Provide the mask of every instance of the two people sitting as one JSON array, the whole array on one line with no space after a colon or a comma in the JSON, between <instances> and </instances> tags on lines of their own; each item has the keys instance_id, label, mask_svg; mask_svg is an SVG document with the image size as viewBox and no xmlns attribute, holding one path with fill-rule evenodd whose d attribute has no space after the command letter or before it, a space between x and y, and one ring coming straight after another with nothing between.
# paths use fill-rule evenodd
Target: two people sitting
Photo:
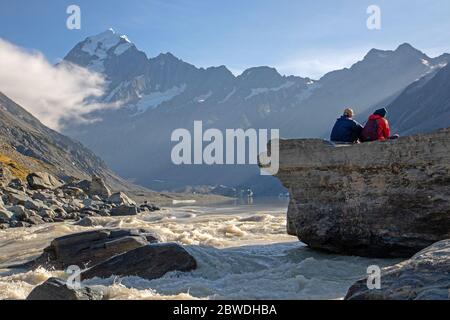
<instances>
[{"instance_id":1,"label":"two people sitting","mask_svg":"<svg viewBox=\"0 0 450 320\"><path fill-rule=\"evenodd\" d=\"M353 143L375 141L384 141L390 139L397 139L398 135L391 136L389 124L386 118L387 110L384 108L376 110L369 118L365 126L364 127L356 121L353 118L354 113L352 109L348 108L344 110L344 114L336 121L331 134L330 140L337 143L345 143L349 144Z\"/></svg>"}]
</instances>

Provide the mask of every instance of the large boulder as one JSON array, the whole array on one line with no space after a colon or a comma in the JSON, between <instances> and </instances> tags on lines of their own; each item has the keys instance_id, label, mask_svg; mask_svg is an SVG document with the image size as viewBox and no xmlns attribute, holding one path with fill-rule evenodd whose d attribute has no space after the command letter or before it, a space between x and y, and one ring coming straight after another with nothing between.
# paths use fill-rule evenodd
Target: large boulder
<instances>
[{"instance_id":1,"label":"large boulder","mask_svg":"<svg viewBox=\"0 0 450 320\"><path fill-rule=\"evenodd\" d=\"M23 192L18 191L14 190L13 192L8 192L7 194L8 202L13 205L25 205L25 203L31 199L28 195Z\"/></svg>"},{"instance_id":2,"label":"large boulder","mask_svg":"<svg viewBox=\"0 0 450 320\"><path fill-rule=\"evenodd\" d=\"M29 174L26 179L30 188L31 189L35 190L44 189L55 189L63 185L63 183L58 179L52 175L48 173L42 172L36 172Z\"/></svg>"},{"instance_id":3,"label":"large boulder","mask_svg":"<svg viewBox=\"0 0 450 320\"><path fill-rule=\"evenodd\" d=\"M120 229L102 229L97 230L73 234L54 239L48 247L44 249L43 254L35 260L27 263L21 266L12 266L19 267L35 268L42 266L47 268L51 267L61 271L74 264L82 269L88 266L92 266L105 261L114 256L157 241L154 236L142 230Z\"/></svg>"},{"instance_id":4,"label":"large boulder","mask_svg":"<svg viewBox=\"0 0 450 320\"><path fill-rule=\"evenodd\" d=\"M280 140L280 168L277 176L289 191L291 196L288 212L288 233L296 236L310 247L344 254L379 257L409 257L424 248L438 241L450 238L450 127L433 134L411 136L384 142L374 142L355 145L337 146L319 139Z\"/></svg>"},{"instance_id":5,"label":"large boulder","mask_svg":"<svg viewBox=\"0 0 450 320\"><path fill-rule=\"evenodd\" d=\"M103 293L88 287L74 288L69 287L64 280L56 278L50 278L42 284L34 288L28 296L26 300L42 300L46 301L75 300L103 300Z\"/></svg>"},{"instance_id":6,"label":"large boulder","mask_svg":"<svg viewBox=\"0 0 450 320\"><path fill-rule=\"evenodd\" d=\"M0 223L3 223L8 222L12 219L13 215L13 213L2 207L0 209Z\"/></svg>"},{"instance_id":7,"label":"large boulder","mask_svg":"<svg viewBox=\"0 0 450 320\"><path fill-rule=\"evenodd\" d=\"M383 269L381 275L381 289L375 289L369 290L367 284L367 279L363 279L355 283L349 290L345 299L350 300L450 300L450 240L444 240L433 245L421 251L408 260L393 266Z\"/></svg>"},{"instance_id":8,"label":"large boulder","mask_svg":"<svg viewBox=\"0 0 450 320\"><path fill-rule=\"evenodd\" d=\"M120 206L113 208L110 213L111 216L130 216L137 215L139 210L138 207L134 206L126 205L120 205Z\"/></svg>"},{"instance_id":9,"label":"large boulder","mask_svg":"<svg viewBox=\"0 0 450 320\"><path fill-rule=\"evenodd\" d=\"M99 264L82 273L81 277L84 279L99 278L108 278L112 276L118 276L122 277L131 276L136 276L150 280L159 278L172 271L180 271L187 272L196 269L197 265L196 261L184 248L177 244L173 243L164 243L162 244L154 244L144 246L114 257L105 262Z\"/></svg>"},{"instance_id":10,"label":"large boulder","mask_svg":"<svg viewBox=\"0 0 450 320\"><path fill-rule=\"evenodd\" d=\"M88 192L90 197L96 196L96 195L103 199L107 199L111 196L111 192L110 190L101 177L97 176L93 176L91 182L89 186L89 190Z\"/></svg>"},{"instance_id":11,"label":"large boulder","mask_svg":"<svg viewBox=\"0 0 450 320\"><path fill-rule=\"evenodd\" d=\"M136 202L129 198L125 193L121 192L118 192L111 195L108 200L109 202L117 205L121 205L136 206Z\"/></svg>"}]
</instances>

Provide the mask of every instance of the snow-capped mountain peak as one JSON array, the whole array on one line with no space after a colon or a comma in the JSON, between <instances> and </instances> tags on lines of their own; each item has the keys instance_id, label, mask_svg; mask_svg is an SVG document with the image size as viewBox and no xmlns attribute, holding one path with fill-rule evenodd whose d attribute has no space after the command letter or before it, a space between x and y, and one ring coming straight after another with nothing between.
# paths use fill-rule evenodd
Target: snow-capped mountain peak
<instances>
[{"instance_id":1,"label":"snow-capped mountain peak","mask_svg":"<svg viewBox=\"0 0 450 320\"><path fill-rule=\"evenodd\" d=\"M102 73L105 72L105 62L108 60L122 55L130 49L136 47L129 40L127 36L118 34L112 29L108 29L108 30L93 36L87 38L81 42L63 59L88 68L91 70Z\"/></svg>"}]
</instances>

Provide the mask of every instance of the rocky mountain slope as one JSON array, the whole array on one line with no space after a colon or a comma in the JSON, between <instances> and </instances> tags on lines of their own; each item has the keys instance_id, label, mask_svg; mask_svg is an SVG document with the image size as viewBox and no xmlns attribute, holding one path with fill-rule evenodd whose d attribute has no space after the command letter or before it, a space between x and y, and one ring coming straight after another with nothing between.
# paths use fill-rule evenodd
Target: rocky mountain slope
<instances>
[{"instance_id":1,"label":"rocky mountain slope","mask_svg":"<svg viewBox=\"0 0 450 320\"><path fill-rule=\"evenodd\" d=\"M205 166L177 167L171 164L170 156L171 148L170 136L173 130L179 128L192 129L194 120L203 120L205 128L279 128L283 137L313 137L323 135L325 128L331 127L337 115L341 113L344 106L353 105L357 111L362 111L399 93L416 80L443 67L449 59L447 55L431 58L406 43L391 51L371 50L364 59L350 68L332 72L317 81L306 78L280 75L275 69L268 67L257 67L246 70L239 76L235 76L225 67L198 68L167 53L150 59L125 37L110 30L86 39L75 46L64 60L103 73L109 83L102 102L123 102L123 107L117 110L99 111L90 115L104 120L94 125L66 123L64 132L81 141L101 156L115 171L144 185L160 189L191 185L223 184L232 185L248 184L257 185L275 183L272 179L260 180L256 166L237 166L211 167Z\"/></svg>"}]
</instances>

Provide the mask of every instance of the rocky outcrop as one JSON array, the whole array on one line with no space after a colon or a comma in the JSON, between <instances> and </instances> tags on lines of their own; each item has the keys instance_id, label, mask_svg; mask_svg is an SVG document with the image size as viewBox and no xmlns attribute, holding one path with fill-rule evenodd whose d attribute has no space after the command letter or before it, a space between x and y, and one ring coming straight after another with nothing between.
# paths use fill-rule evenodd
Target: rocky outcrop
<instances>
[{"instance_id":1,"label":"rocky outcrop","mask_svg":"<svg viewBox=\"0 0 450 320\"><path fill-rule=\"evenodd\" d=\"M114 256L158 241L156 238L144 230L114 229L102 229L69 235L54 239L48 247L44 249L43 254L35 260L23 265L23 267L32 268L43 266L47 268L54 268L58 270L62 270L74 264L82 269L88 266L92 266L105 261Z\"/></svg>"},{"instance_id":2,"label":"rocky outcrop","mask_svg":"<svg viewBox=\"0 0 450 320\"><path fill-rule=\"evenodd\" d=\"M96 277L103 278L108 278L112 276L119 276L123 277L130 276L136 276L151 280L159 278L172 271L181 271L186 272L196 269L197 265L196 261L184 248L177 244L173 243L162 243L143 246L112 258L89 269L81 274L82 279L88 279Z\"/></svg>"},{"instance_id":3,"label":"rocky outcrop","mask_svg":"<svg viewBox=\"0 0 450 320\"><path fill-rule=\"evenodd\" d=\"M90 196L94 196L96 195L103 199L107 199L111 196L111 192L108 186L107 186L102 178L97 176L93 176L89 187L89 191L88 191Z\"/></svg>"},{"instance_id":4,"label":"rocky outcrop","mask_svg":"<svg viewBox=\"0 0 450 320\"><path fill-rule=\"evenodd\" d=\"M29 185L30 189L34 190L43 189L54 189L59 187L63 185L63 182L62 182L51 174L43 172L35 172L37 173L32 173L27 176L27 181Z\"/></svg>"},{"instance_id":5,"label":"rocky outcrop","mask_svg":"<svg viewBox=\"0 0 450 320\"><path fill-rule=\"evenodd\" d=\"M71 288L67 286L65 281L57 278L51 278L42 284L34 288L28 296L27 300L59 301L62 300L66 301L73 300L103 300L103 293L88 287L75 288Z\"/></svg>"},{"instance_id":6,"label":"rocky outcrop","mask_svg":"<svg viewBox=\"0 0 450 320\"><path fill-rule=\"evenodd\" d=\"M450 299L450 240L444 240L433 245L414 255L411 259L396 265L383 269L381 275L381 289L377 289L369 290L367 286L367 279L363 279L354 284L349 290L345 298L347 300L446 300Z\"/></svg>"},{"instance_id":7,"label":"rocky outcrop","mask_svg":"<svg viewBox=\"0 0 450 320\"><path fill-rule=\"evenodd\" d=\"M280 169L277 176L289 190L291 197L288 212L288 233L298 236L300 240L313 248L339 253L378 257L409 257L428 246L438 241L450 238L450 129L445 129L433 134L410 136L391 141L342 146L336 146L322 140L280 140Z\"/></svg>"},{"instance_id":8,"label":"rocky outcrop","mask_svg":"<svg viewBox=\"0 0 450 320\"><path fill-rule=\"evenodd\" d=\"M135 206L127 205L122 205L117 207L116 207L111 210L111 216L130 216L137 215L139 209Z\"/></svg>"},{"instance_id":9,"label":"rocky outcrop","mask_svg":"<svg viewBox=\"0 0 450 320\"><path fill-rule=\"evenodd\" d=\"M54 177L48 174L36 172L28 176L28 185L16 179L10 182L6 187L0 185L0 228L19 227L27 227L44 223L61 222L65 220L81 220L85 218L105 216L126 216L149 213L159 209L158 207L145 201L140 206L121 191L109 197L110 191L101 178L94 177L92 181L85 180L81 181L71 181L63 185ZM78 225L89 226L95 226L95 220L86 219Z\"/></svg>"},{"instance_id":10,"label":"rocky outcrop","mask_svg":"<svg viewBox=\"0 0 450 320\"><path fill-rule=\"evenodd\" d=\"M0 92L0 185L4 181L6 186L10 180L16 178L25 179L30 172L48 172L61 179L66 180L72 177L83 179L95 174L101 177L111 186L120 190L145 190L130 183L119 177L108 168L105 162L80 143L45 126L36 118L19 105Z\"/></svg>"}]
</instances>

